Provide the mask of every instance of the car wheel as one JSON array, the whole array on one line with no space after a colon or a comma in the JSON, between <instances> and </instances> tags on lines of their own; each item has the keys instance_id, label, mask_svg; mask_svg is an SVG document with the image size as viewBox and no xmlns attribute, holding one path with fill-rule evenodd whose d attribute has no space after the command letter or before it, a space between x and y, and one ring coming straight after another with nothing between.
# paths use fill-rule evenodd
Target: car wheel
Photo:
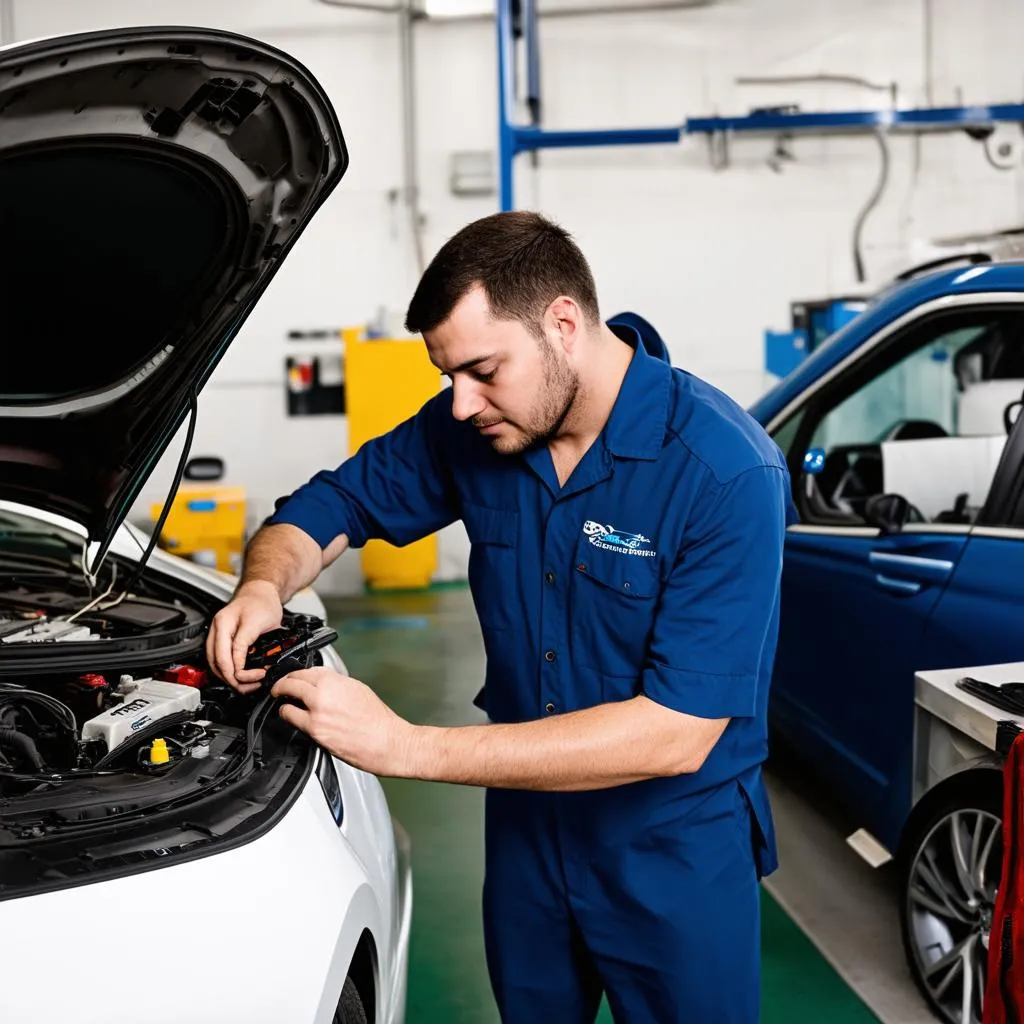
<instances>
[{"instance_id":1,"label":"car wheel","mask_svg":"<svg viewBox=\"0 0 1024 1024\"><path fill-rule=\"evenodd\" d=\"M334 1024L368 1024L364 1007L358 991L351 978L347 976L339 1003L334 1016Z\"/></svg>"},{"instance_id":2,"label":"car wheel","mask_svg":"<svg viewBox=\"0 0 1024 1024\"><path fill-rule=\"evenodd\" d=\"M960 779L937 794L924 813L911 823L901 851L900 899L902 937L912 977L935 1012L949 1024L981 1024L990 932L1002 858L1002 786L999 772L979 772Z\"/></svg>"}]
</instances>

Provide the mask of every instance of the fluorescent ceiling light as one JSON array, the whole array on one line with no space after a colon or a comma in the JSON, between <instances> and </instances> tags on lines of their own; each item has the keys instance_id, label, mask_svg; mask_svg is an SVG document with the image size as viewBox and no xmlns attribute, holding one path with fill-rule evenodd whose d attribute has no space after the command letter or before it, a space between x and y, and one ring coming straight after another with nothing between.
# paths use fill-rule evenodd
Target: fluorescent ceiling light
<instances>
[{"instance_id":1,"label":"fluorescent ceiling light","mask_svg":"<svg viewBox=\"0 0 1024 1024\"><path fill-rule=\"evenodd\" d=\"M494 0L438 0L419 0L423 11L428 17L442 18L492 16L496 15L496 6Z\"/></svg>"}]
</instances>

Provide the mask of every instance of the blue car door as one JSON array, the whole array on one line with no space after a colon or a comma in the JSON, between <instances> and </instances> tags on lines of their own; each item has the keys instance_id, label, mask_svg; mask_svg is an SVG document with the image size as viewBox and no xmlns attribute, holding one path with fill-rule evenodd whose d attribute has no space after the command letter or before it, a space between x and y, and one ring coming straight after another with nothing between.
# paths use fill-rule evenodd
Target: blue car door
<instances>
[{"instance_id":1,"label":"blue car door","mask_svg":"<svg viewBox=\"0 0 1024 1024\"><path fill-rule=\"evenodd\" d=\"M913 673L922 666L923 642L928 622L965 548L967 533L897 532L887 535L877 530L827 532L797 525L789 530L784 559L781 635L773 682L773 717L809 760L817 764L858 820L888 846L898 834L909 798L910 737L913 729Z\"/></svg>"},{"instance_id":2,"label":"blue car door","mask_svg":"<svg viewBox=\"0 0 1024 1024\"><path fill-rule=\"evenodd\" d=\"M937 645L935 615L965 616L954 600L938 612L953 581L975 586L982 559L1000 557L982 547L1001 538L972 535L972 522L986 499L1005 436L1001 404L990 421L971 422L972 436L962 436L965 367L976 366L968 359L995 337L1020 336L1021 306L1002 308L968 302L948 304L898 327L809 396L787 419L770 429L789 459L801 522L788 530L782 581L782 614L770 705L772 721L850 811L857 827L865 827L893 850L910 804L915 671L932 666L950 651ZM888 493L905 499L881 500Z\"/></svg>"}]
</instances>

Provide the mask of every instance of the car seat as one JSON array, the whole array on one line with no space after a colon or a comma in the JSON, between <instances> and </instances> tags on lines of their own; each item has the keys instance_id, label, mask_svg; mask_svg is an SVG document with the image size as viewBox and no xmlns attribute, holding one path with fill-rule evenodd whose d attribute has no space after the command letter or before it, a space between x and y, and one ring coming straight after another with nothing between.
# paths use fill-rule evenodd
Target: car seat
<instances>
[{"instance_id":1,"label":"car seat","mask_svg":"<svg viewBox=\"0 0 1024 1024\"><path fill-rule=\"evenodd\" d=\"M972 382L957 397L957 433L961 436L990 436L1006 432L1005 414L1009 406L1020 402L1024 391L1024 378L1009 378Z\"/></svg>"}]
</instances>

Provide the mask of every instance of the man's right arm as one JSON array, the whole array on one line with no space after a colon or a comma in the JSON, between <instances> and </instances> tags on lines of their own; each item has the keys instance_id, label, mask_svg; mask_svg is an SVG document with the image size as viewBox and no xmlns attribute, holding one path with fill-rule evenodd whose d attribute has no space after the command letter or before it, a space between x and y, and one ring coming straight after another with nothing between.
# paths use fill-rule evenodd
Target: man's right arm
<instances>
[{"instance_id":1,"label":"man's right arm","mask_svg":"<svg viewBox=\"0 0 1024 1024\"><path fill-rule=\"evenodd\" d=\"M262 633L280 625L284 606L296 592L311 584L323 569L348 547L348 538L341 534L324 550L305 532L289 523L262 526L247 546L241 580L232 601L215 616L207 640L207 659L218 675L243 692L256 689L264 674L263 670L245 670L244 665L249 645Z\"/></svg>"},{"instance_id":2,"label":"man's right arm","mask_svg":"<svg viewBox=\"0 0 1024 1024\"><path fill-rule=\"evenodd\" d=\"M300 589L312 584L322 570L350 547L362 547L369 538L380 538L400 546L440 529L458 516L457 501L446 461L445 431L451 424L450 397L442 393L414 416L386 434L367 443L336 470L320 472L286 499L247 545L241 582L232 601L215 616L207 643L207 658L216 673L243 692L255 689L264 672L242 670L248 647L260 634L280 625L284 605Z\"/></svg>"},{"instance_id":3,"label":"man's right arm","mask_svg":"<svg viewBox=\"0 0 1024 1024\"><path fill-rule=\"evenodd\" d=\"M300 528L287 523L279 523L263 526L247 545L239 591L251 584L268 584L275 592L282 605L286 604L298 591L312 584L321 572L349 547L347 535L341 534L323 548Z\"/></svg>"}]
</instances>

